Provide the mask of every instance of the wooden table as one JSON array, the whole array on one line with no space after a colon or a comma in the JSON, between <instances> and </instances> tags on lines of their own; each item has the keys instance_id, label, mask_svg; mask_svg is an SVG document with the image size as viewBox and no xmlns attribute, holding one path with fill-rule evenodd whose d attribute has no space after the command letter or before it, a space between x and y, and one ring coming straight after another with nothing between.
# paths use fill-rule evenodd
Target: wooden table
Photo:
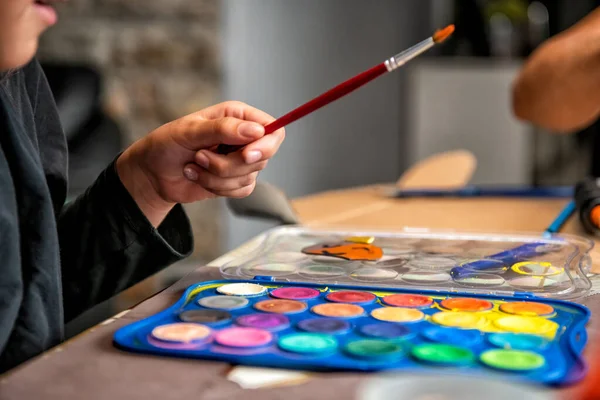
<instances>
[{"instance_id":1,"label":"wooden table","mask_svg":"<svg viewBox=\"0 0 600 400\"><path fill-rule=\"evenodd\" d=\"M230 399L234 396L242 396L246 399L327 399L331 398L352 399L358 386L367 379L365 374L350 373L314 375L308 382L295 386L253 390L243 390L224 377L230 367L223 363L192 360L181 360L135 355L119 351L112 346L112 335L116 329L167 307L179 298L185 287L198 281L219 278L218 268L204 267L186 277L175 285L126 312L97 326L18 368L0 377L0 400L37 398L66 400L75 399L147 399L151 398L172 399ZM539 232L544 230L566 203L566 200L482 199L417 199L403 200L382 198L379 185L370 187L322 193L294 200L293 204L304 225L367 229L371 228L395 230L404 227L418 227L492 231ZM592 309L593 317L588 330L591 338L599 334L596 315L600 314L600 295L591 295L579 301ZM564 232L583 235L577 221L574 217L565 227ZM600 258L593 254L595 269L600 272Z\"/></svg>"},{"instance_id":2,"label":"wooden table","mask_svg":"<svg viewBox=\"0 0 600 400\"><path fill-rule=\"evenodd\" d=\"M567 203L567 199L526 199L510 198L506 199L488 198L428 198L393 199L384 197L382 193L387 186L381 185L374 185L369 187L326 192L297 199L292 202L304 225L330 225L336 227L372 226L381 229L397 229L401 227L423 227L441 229L533 232L542 232ZM565 226L563 232L572 234L585 235L584 231L580 229L578 221L573 217Z\"/></svg>"}]
</instances>

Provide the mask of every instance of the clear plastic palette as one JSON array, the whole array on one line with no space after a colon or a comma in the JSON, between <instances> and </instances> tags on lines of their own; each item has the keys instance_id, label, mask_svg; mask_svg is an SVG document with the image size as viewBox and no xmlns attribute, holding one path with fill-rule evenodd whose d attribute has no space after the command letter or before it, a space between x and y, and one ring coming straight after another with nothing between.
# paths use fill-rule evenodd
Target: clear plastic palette
<instances>
[{"instance_id":1,"label":"clear plastic palette","mask_svg":"<svg viewBox=\"0 0 600 400\"><path fill-rule=\"evenodd\" d=\"M409 229L397 232L313 229L304 227L294 226L271 229L259 237L257 246L221 266L221 274L228 279L252 279L263 276L273 277L275 281L357 285L374 285L380 287L396 287L414 290L435 290L522 297L532 296L561 299L572 299L584 296L591 286L588 276L591 268L590 252L594 242L580 237L566 235L546 237L524 234L474 233ZM367 244L382 250L382 256L372 260L360 260L344 259L342 246ZM333 247L337 254L307 254L306 249L323 245ZM323 248L321 253L327 253L328 248Z\"/></svg>"}]
</instances>

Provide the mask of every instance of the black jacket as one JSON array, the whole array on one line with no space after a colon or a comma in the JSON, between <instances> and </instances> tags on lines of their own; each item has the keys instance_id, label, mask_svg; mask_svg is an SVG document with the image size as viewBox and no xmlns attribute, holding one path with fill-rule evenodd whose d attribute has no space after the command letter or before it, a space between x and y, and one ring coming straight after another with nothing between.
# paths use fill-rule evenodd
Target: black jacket
<instances>
[{"instance_id":1,"label":"black jacket","mask_svg":"<svg viewBox=\"0 0 600 400\"><path fill-rule=\"evenodd\" d=\"M64 324L81 313L191 253L193 241L189 222L181 206L176 206L159 228L153 229L119 180L113 162L85 193L71 203L64 205L67 189L67 149L53 98L44 75L37 61L32 61L29 65L3 78L0 84L0 372L7 370L57 344L62 340Z\"/></svg>"}]
</instances>

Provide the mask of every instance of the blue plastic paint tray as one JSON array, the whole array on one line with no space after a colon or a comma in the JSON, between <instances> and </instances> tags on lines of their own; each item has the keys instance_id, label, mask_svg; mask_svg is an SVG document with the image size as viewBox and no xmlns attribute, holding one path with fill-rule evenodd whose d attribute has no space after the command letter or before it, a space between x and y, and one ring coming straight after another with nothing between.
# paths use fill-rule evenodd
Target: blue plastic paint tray
<instances>
[{"instance_id":1,"label":"blue plastic paint tray","mask_svg":"<svg viewBox=\"0 0 600 400\"><path fill-rule=\"evenodd\" d=\"M514 235L408 230L399 232L331 231L294 227L272 229L229 256L229 261L220 267L225 280L200 283L191 286L177 303L160 313L120 329L113 338L116 346L129 351L165 356L218 360L238 364L319 371L369 371L398 370L439 373L449 371L475 375L501 375L506 378L553 385L567 384L582 379L586 369L581 354L587 339L585 328L590 312L583 306L566 301L584 295L590 288L589 278L591 241L575 237L560 236L544 238L534 235Z\"/></svg>"}]
</instances>

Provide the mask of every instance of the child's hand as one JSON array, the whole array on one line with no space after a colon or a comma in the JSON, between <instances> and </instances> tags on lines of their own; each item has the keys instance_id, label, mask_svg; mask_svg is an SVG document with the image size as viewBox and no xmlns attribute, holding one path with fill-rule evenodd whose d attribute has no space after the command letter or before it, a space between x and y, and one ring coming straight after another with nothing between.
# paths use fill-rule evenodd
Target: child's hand
<instances>
[{"instance_id":1,"label":"child's hand","mask_svg":"<svg viewBox=\"0 0 600 400\"><path fill-rule=\"evenodd\" d=\"M263 112L240 102L225 102L184 117L160 127L128 148L117 161L117 171L122 182L151 223L157 227L176 203L189 203L218 196L238 198L248 196L254 189L258 172L266 167L267 162L276 152L284 139L285 131L281 129L269 135L264 135L264 126L275 119ZM248 145L241 150L227 155L221 155L213 152L219 144Z\"/></svg>"}]
</instances>

